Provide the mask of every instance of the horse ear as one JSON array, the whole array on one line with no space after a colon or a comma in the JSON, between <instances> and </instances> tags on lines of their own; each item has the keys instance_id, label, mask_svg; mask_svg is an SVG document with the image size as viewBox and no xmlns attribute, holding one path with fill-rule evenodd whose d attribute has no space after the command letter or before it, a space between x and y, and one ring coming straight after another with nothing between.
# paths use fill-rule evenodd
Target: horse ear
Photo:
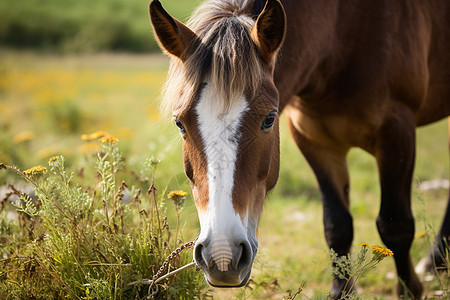
<instances>
[{"instance_id":1,"label":"horse ear","mask_svg":"<svg viewBox=\"0 0 450 300\"><path fill-rule=\"evenodd\" d=\"M164 9L159 0L153 0L149 6L149 11L150 17L156 36L161 48L167 52L179 58L184 61L186 55L186 51L189 46L197 37L194 32L182 23L169 15Z\"/></svg>"},{"instance_id":2,"label":"horse ear","mask_svg":"<svg viewBox=\"0 0 450 300\"><path fill-rule=\"evenodd\" d=\"M255 18L259 16L262 12L265 6L266 2L266 0L255 0L253 6L253 13L255 17Z\"/></svg>"},{"instance_id":3,"label":"horse ear","mask_svg":"<svg viewBox=\"0 0 450 300\"><path fill-rule=\"evenodd\" d=\"M283 6L282 5L279 0L267 0L264 7L263 11L260 13L252 30L252 38L260 50L262 57L267 63L271 63L282 44L286 30L286 18Z\"/></svg>"}]
</instances>

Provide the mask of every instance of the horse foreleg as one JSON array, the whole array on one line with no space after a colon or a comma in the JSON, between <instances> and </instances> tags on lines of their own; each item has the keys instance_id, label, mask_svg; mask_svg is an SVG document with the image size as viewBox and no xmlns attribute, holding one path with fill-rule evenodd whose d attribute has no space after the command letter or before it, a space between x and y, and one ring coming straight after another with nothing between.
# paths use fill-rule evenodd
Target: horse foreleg
<instances>
[{"instance_id":1,"label":"horse foreleg","mask_svg":"<svg viewBox=\"0 0 450 300\"><path fill-rule=\"evenodd\" d=\"M353 238L353 221L349 211L349 179L346 161L346 155L349 149L345 147L328 147L308 139L296 127L290 120L290 128L295 141L303 154L315 173L321 191L323 206L323 219L326 239L328 246L340 256L348 255ZM343 279L336 276L334 279L330 295L332 299L339 299L342 295L351 292L353 286L352 279Z\"/></svg>"},{"instance_id":2,"label":"horse foreleg","mask_svg":"<svg viewBox=\"0 0 450 300\"><path fill-rule=\"evenodd\" d=\"M381 206L377 222L378 230L383 241L387 247L393 251L399 280L397 291L400 297L404 296L419 299L422 293L422 286L414 270L409 252L414 236L414 221L410 205L412 172L414 167L415 151L415 135L414 116L407 110L393 111L392 117L385 120L376 135L376 142L374 152L378 164L381 188Z\"/></svg>"}]
</instances>

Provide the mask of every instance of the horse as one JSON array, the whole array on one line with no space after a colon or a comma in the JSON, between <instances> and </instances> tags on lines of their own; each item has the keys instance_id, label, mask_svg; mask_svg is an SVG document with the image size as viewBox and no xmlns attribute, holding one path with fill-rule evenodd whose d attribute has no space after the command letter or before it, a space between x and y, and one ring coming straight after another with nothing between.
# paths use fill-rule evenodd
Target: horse
<instances>
[{"instance_id":1,"label":"horse","mask_svg":"<svg viewBox=\"0 0 450 300\"><path fill-rule=\"evenodd\" d=\"M315 174L321 194L325 235L327 245L340 256L349 254L353 236L353 223L349 208L349 179L346 156L350 148L359 147L375 157L378 167L381 190L381 204L376 224L383 243L393 251L398 278L397 292L399 296L421 297L423 288L415 272L409 252L414 234L414 220L410 205L412 176L415 158L415 128L450 116L450 2L443 0L418 1L390 0L371 1L297 0L210 0L200 5L186 25L167 13L158 0L154 0L149 7L150 18L157 40L163 51L171 57L169 72L162 103L172 110L173 120L182 135L182 151L185 173L190 183L200 222L200 233L194 248L194 260L211 286L220 287L237 287L245 285L249 278L258 246L256 230L266 194L275 186L279 172L279 116L282 111L286 114L292 136ZM443 224L429 255L438 261L439 253L445 253L450 236L450 207L447 206ZM330 293L333 299L351 291L344 280L335 277Z\"/></svg>"}]
</instances>

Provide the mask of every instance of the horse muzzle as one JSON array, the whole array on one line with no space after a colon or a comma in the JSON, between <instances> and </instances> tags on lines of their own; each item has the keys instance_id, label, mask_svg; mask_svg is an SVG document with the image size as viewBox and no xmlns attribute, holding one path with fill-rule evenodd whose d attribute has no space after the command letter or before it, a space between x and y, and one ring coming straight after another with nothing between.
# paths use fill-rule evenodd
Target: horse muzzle
<instances>
[{"instance_id":1,"label":"horse muzzle","mask_svg":"<svg viewBox=\"0 0 450 300\"><path fill-rule=\"evenodd\" d=\"M240 287L246 284L250 276L252 266L255 256L257 248L257 243L253 246L246 240L228 241L224 236L213 239L205 239L197 242L194 249L194 258L198 266L203 272L209 284L215 287Z\"/></svg>"}]
</instances>

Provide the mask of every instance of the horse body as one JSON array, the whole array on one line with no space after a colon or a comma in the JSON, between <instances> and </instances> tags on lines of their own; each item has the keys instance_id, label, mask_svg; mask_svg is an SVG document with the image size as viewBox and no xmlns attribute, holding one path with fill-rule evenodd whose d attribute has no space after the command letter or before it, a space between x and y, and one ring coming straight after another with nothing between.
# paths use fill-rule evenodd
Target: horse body
<instances>
[{"instance_id":1,"label":"horse body","mask_svg":"<svg viewBox=\"0 0 450 300\"><path fill-rule=\"evenodd\" d=\"M360 147L376 157L379 169L382 194L382 202L377 224L384 243L395 252L398 274L413 295L421 295L421 287L413 270L408 251L413 238L414 226L410 205L410 191L415 151L415 127L438 120L450 114L450 34L447 18L450 12L450 5L444 1L360 1L356 3L347 1L283 1L288 21L287 33L275 76L276 85L280 93L280 108L285 107L295 141L313 169L320 186L324 205L324 225L328 245L341 255L348 253L353 236L352 219L349 213L349 180L346 162L346 154L351 147ZM338 295L345 283L336 278L333 291ZM444 237L448 239L449 227L444 225L438 239ZM399 293L407 294L399 284Z\"/></svg>"},{"instance_id":2,"label":"horse body","mask_svg":"<svg viewBox=\"0 0 450 300\"><path fill-rule=\"evenodd\" d=\"M286 36L275 75L275 81L280 94L280 109L291 103L292 94L300 96L303 111L317 112L321 116L328 114L351 116L355 113L365 120L374 111L380 111L393 100L407 106L415 115L417 125L423 125L441 119L449 114L450 76L450 48L448 18L450 14L449 4L444 1L362 1L354 2L321 0L323 1L282 1L288 18Z\"/></svg>"},{"instance_id":3,"label":"horse body","mask_svg":"<svg viewBox=\"0 0 450 300\"><path fill-rule=\"evenodd\" d=\"M150 12L153 25L162 48L173 56L167 89L176 122L183 136L183 153L186 174L189 178L200 217L201 231L194 253L195 259L210 283L216 286L241 286L247 282L257 247L256 227L266 193L275 185L279 167L278 113L285 111L295 141L315 173L322 195L325 235L328 245L341 256L349 252L353 236L353 222L349 210L349 179L346 156L351 147L360 147L374 156L378 164L382 197L377 226L383 242L393 251L399 278L405 285L398 284L398 294L420 298L422 287L414 271L409 253L414 233L414 221L410 206L411 184L415 155L415 128L450 115L450 25L450 4L445 1L377 1L283 0L254 1L214 0L205 4L186 27L166 13L157 1L152 2ZM443 252L442 238L450 240L450 213L448 208L433 253ZM333 282L332 296L337 298L344 292L345 282L337 278Z\"/></svg>"}]
</instances>

